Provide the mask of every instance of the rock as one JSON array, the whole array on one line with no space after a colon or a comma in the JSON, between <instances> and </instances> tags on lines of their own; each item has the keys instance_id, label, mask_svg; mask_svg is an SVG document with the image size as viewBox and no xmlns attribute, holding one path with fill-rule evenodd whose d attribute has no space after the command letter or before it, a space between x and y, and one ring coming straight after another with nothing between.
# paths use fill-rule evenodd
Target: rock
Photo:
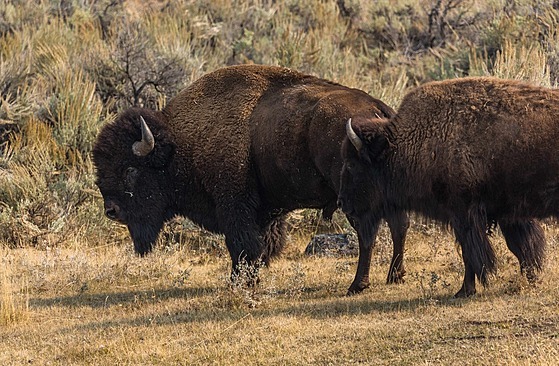
<instances>
[{"instance_id":1,"label":"rock","mask_svg":"<svg viewBox=\"0 0 559 366\"><path fill-rule=\"evenodd\" d=\"M313 237L305 250L305 254L307 255L339 257L344 256L358 256L358 242L354 234L318 234Z\"/></svg>"}]
</instances>

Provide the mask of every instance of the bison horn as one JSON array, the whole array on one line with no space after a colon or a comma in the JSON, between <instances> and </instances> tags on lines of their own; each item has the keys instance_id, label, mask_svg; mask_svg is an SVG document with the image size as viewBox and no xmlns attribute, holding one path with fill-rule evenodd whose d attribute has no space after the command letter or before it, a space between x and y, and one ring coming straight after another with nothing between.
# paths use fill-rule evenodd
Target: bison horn
<instances>
[{"instance_id":1,"label":"bison horn","mask_svg":"<svg viewBox=\"0 0 559 366\"><path fill-rule=\"evenodd\" d=\"M141 129L142 137L141 141L136 141L133 145L132 149L135 155L140 156L147 156L154 148L155 141L153 135L143 117L140 115L141 125Z\"/></svg>"},{"instance_id":2,"label":"bison horn","mask_svg":"<svg viewBox=\"0 0 559 366\"><path fill-rule=\"evenodd\" d=\"M349 139L356 149L357 151L361 150L363 146L363 142L355 132L352 127L351 121L350 117L346 125L346 133Z\"/></svg>"}]
</instances>

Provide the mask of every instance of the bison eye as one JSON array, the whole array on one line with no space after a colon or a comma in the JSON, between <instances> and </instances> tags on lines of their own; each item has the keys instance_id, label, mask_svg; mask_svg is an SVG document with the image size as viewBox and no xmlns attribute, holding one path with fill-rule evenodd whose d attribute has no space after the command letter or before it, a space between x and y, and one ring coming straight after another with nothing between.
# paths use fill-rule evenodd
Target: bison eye
<instances>
[{"instance_id":1,"label":"bison eye","mask_svg":"<svg viewBox=\"0 0 559 366\"><path fill-rule=\"evenodd\" d=\"M134 187L137 179L139 175L139 170L133 167L128 167L126 170L125 175L125 179L124 177L126 187L127 189L132 190Z\"/></svg>"}]
</instances>

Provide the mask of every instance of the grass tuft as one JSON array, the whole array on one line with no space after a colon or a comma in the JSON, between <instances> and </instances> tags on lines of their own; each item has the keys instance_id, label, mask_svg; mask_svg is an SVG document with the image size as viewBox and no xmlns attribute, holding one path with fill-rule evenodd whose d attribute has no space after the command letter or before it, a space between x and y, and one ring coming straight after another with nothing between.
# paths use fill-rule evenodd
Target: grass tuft
<instances>
[{"instance_id":1,"label":"grass tuft","mask_svg":"<svg viewBox=\"0 0 559 366\"><path fill-rule=\"evenodd\" d=\"M29 317L29 294L28 289L24 281L15 277L11 271L11 266L6 259L8 256L6 250L1 250L0 253L2 257L0 269L0 325L6 326L13 325L26 321Z\"/></svg>"}]
</instances>

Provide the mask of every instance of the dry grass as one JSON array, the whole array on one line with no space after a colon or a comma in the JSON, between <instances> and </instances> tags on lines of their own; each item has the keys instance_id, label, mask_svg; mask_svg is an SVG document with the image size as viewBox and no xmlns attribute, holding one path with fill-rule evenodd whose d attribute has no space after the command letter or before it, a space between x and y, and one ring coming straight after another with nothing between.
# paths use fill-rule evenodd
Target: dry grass
<instances>
[{"instance_id":1,"label":"dry grass","mask_svg":"<svg viewBox=\"0 0 559 366\"><path fill-rule=\"evenodd\" d=\"M494 239L501 263L499 273L490 286L468 301L451 298L461 282L461 263L451 236L430 226L414 225L409 242L406 284L394 286L385 285L387 241L382 236L374 258L373 288L356 297L343 297L355 269L355 258L310 258L302 256L305 241L291 241L287 254L262 273L262 283L254 290L231 288L227 280L229 260L224 256L205 258L197 252L186 250L159 250L144 260L134 257L130 247L106 246L85 251L79 248L41 251L32 248L10 250L6 264L14 282L26 278L29 297L27 316L14 319L0 329L0 364L104 365L245 364L295 365L300 364L333 365L356 364L556 365L559 360L559 284L557 230L550 225L546 231L550 241L549 264L539 283L532 287L519 275L517 263L499 237Z\"/></svg>"},{"instance_id":2,"label":"dry grass","mask_svg":"<svg viewBox=\"0 0 559 366\"><path fill-rule=\"evenodd\" d=\"M14 275L12 272L12 266L7 263L1 263L3 264L0 270L0 326L7 326L16 323L22 322L28 319L29 298L25 281L22 279L14 280ZM0 255L4 258L8 258L9 254L7 251L1 250ZM7 262L5 259L1 262Z\"/></svg>"}]
</instances>

